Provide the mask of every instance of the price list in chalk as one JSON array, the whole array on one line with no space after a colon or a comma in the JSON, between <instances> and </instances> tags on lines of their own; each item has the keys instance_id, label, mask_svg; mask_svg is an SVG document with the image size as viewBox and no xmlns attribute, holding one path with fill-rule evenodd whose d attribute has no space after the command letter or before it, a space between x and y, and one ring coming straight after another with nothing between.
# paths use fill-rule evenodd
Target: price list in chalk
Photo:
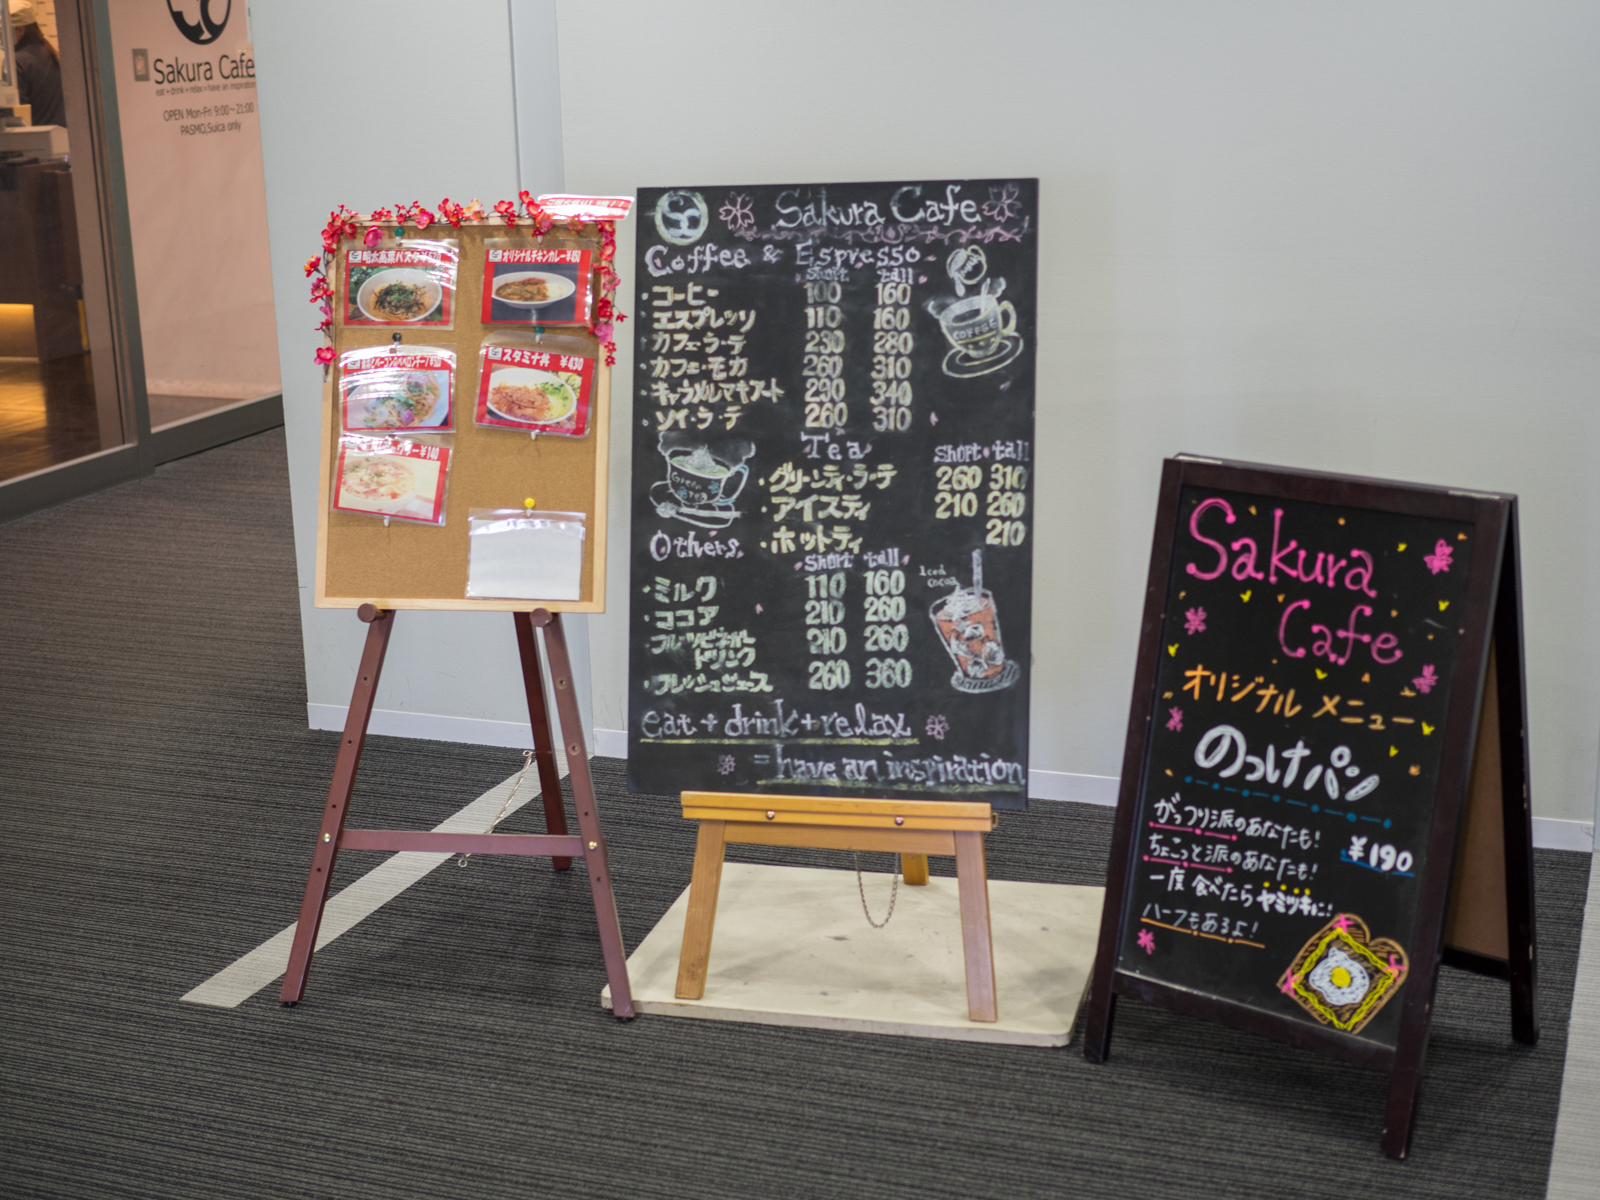
<instances>
[{"instance_id":1,"label":"price list in chalk","mask_svg":"<svg viewBox=\"0 0 1600 1200\"><path fill-rule=\"evenodd\" d=\"M1136 822L1131 901L1120 950L1120 970L1381 1042L1393 1042L1418 914L1421 876L1432 817L1472 549L1468 528L1460 523L1187 487L1181 493L1144 789Z\"/></svg>"},{"instance_id":2,"label":"price list in chalk","mask_svg":"<svg viewBox=\"0 0 1600 1200\"><path fill-rule=\"evenodd\" d=\"M1025 805L1031 586L1037 183L1029 179L645 190L640 195L635 304L630 649L629 782L636 791L710 790L986 800L1001 808Z\"/></svg>"}]
</instances>

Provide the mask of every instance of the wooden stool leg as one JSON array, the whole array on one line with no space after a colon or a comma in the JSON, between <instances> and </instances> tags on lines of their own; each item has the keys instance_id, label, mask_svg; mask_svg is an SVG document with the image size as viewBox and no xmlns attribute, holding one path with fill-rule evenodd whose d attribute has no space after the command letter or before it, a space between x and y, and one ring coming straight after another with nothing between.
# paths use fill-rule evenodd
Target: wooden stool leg
<instances>
[{"instance_id":1,"label":"wooden stool leg","mask_svg":"<svg viewBox=\"0 0 1600 1200\"><path fill-rule=\"evenodd\" d=\"M983 833L957 831L954 835L970 1020L992 1022L998 1020L998 1013L984 850Z\"/></svg>"},{"instance_id":2,"label":"wooden stool leg","mask_svg":"<svg viewBox=\"0 0 1600 1200\"><path fill-rule=\"evenodd\" d=\"M544 806L547 832L560 837L568 832L559 775L556 764L536 631L528 612L515 612L514 618L535 750L535 758ZM570 869L571 857L552 857L553 868L558 871Z\"/></svg>"},{"instance_id":3,"label":"wooden stool leg","mask_svg":"<svg viewBox=\"0 0 1600 1200\"><path fill-rule=\"evenodd\" d=\"M899 857L903 880L907 885L918 886L927 884L929 879L929 871L928 856L924 854L908 854L902 853Z\"/></svg>"},{"instance_id":4,"label":"wooden stool leg","mask_svg":"<svg viewBox=\"0 0 1600 1200\"><path fill-rule=\"evenodd\" d=\"M725 821L703 820L699 825L675 995L679 999L702 999L704 994L725 849Z\"/></svg>"},{"instance_id":5,"label":"wooden stool leg","mask_svg":"<svg viewBox=\"0 0 1600 1200\"><path fill-rule=\"evenodd\" d=\"M363 746L395 614L395 610L377 610L363 604L358 616L370 624L318 836L280 997L282 1004L295 1005L302 997L320 925Z\"/></svg>"},{"instance_id":6,"label":"wooden stool leg","mask_svg":"<svg viewBox=\"0 0 1600 1200\"><path fill-rule=\"evenodd\" d=\"M602 951L611 993L613 1015L622 1020L635 1017L625 951L608 863L608 847L600 825L581 720L572 683L572 672L560 615L540 610L533 615L533 621L544 625L557 706L575 802Z\"/></svg>"}]
</instances>

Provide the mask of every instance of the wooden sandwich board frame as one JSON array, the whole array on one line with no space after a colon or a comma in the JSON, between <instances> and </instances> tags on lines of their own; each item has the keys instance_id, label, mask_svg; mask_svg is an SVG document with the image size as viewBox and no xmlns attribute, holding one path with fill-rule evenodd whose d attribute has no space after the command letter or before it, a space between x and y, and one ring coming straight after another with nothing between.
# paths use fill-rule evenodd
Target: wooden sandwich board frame
<instances>
[{"instance_id":1,"label":"wooden sandwich board frame","mask_svg":"<svg viewBox=\"0 0 1600 1200\"><path fill-rule=\"evenodd\" d=\"M1508 980L1513 1040L1531 1046L1539 1040L1533 861L1516 497L1181 456L1164 463L1096 964L1086 1010L1084 1054L1093 1063L1107 1060L1118 996L1127 996L1390 1073L1390 1086L1380 1147L1396 1159L1407 1155L1440 964ZM1158 662L1182 489L1187 485L1471 523L1476 530L1440 766L1399 1034L1394 1049L1193 990L1141 978L1116 968L1134 877L1135 829L1155 706Z\"/></svg>"},{"instance_id":2,"label":"wooden sandwich board frame","mask_svg":"<svg viewBox=\"0 0 1600 1200\"><path fill-rule=\"evenodd\" d=\"M686 791L681 794L683 816L699 825L675 994L678 999L700 999L704 996L726 844L746 844L898 853L905 882L914 887L928 882L927 855L952 855L956 859L969 1019L983 1023L999 1020L983 837L998 824L998 817L987 802L891 800Z\"/></svg>"},{"instance_id":3,"label":"wooden sandwich board frame","mask_svg":"<svg viewBox=\"0 0 1600 1200\"><path fill-rule=\"evenodd\" d=\"M592 334L550 331L553 345L587 339L586 353L596 358L588 437L578 439L547 436L534 443L512 431L480 429L473 422L481 340L496 328L479 320L484 237L526 236L496 220L433 230L460 243L454 330L416 330L416 343L454 346L457 356L455 432L446 435L457 458L453 467L443 529L329 511L340 415L333 371L329 370L323 393L315 599L317 607L355 608L368 631L326 804L323 811L280 998L290 1008L302 999L339 851L436 852L549 857L556 872L584 860L615 1017L627 1022L635 1013L616 905L561 613L604 612L609 435L609 369ZM398 609L511 612L515 626L547 830L543 835L351 829L345 823L394 620ZM586 513L586 533L579 601L466 599L468 507L500 508L518 505L531 493L543 509ZM396 327L345 327L341 256L336 256L328 276L334 290L334 351L388 343ZM579 835L569 835L556 761L539 644L542 629L577 814ZM545 247L592 246L599 265L599 239L558 230L542 240ZM340 575L345 585L329 592L330 562L347 555L365 568ZM414 559L423 566L396 586L395 566ZM459 470L476 461L482 471Z\"/></svg>"}]
</instances>

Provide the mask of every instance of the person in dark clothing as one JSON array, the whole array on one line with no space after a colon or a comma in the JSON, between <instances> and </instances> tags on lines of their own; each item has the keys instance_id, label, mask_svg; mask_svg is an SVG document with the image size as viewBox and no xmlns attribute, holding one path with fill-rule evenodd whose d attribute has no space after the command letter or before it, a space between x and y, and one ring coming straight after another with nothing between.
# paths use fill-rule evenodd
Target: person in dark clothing
<instances>
[{"instance_id":1,"label":"person in dark clothing","mask_svg":"<svg viewBox=\"0 0 1600 1200\"><path fill-rule=\"evenodd\" d=\"M57 51L44 36L37 22L33 5L26 0L11 0L9 7L13 27L17 82L20 102L31 106L31 123L36 126L49 125L66 126L66 121L61 71Z\"/></svg>"}]
</instances>

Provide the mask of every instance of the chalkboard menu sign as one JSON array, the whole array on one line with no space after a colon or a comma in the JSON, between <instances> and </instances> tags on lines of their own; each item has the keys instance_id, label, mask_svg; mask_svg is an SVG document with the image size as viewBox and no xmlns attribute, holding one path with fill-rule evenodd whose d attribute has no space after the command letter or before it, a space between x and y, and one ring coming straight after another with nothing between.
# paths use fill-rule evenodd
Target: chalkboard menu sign
<instances>
[{"instance_id":1,"label":"chalkboard menu sign","mask_svg":"<svg viewBox=\"0 0 1600 1200\"><path fill-rule=\"evenodd\" d=\"M1025 807L1028 757L1037 181L1023 179L647 189L638 194L631 569L629 784L639 791L703 790L988 801L998 808Z\"/></svg>"},{"instance_id":2,"label":"chalkboard menu sign","mask_svg":"<svg viewBox=\"0 0 1600 1200\"><path fill-rule=\"evenodd\" d=\"M1496 751L1521 763L1520 629L1508 543L1513 498L1394 485L1190 459L1169 462L1162 493L1117 832L1086 1051L1103 1057L1113 993L1139 996L1375 1065L1396 1066L1403 1042L1420 1042L1441 944L1498 600L1504 600L1494 641L1502 678L1513 684L1508 731L1519 752ZM1510 802L1524 829L1529 828L1520 777ZM1485 713L1506 717L1501 695L1490 695Z\"/></svg>"}]
</instances>

